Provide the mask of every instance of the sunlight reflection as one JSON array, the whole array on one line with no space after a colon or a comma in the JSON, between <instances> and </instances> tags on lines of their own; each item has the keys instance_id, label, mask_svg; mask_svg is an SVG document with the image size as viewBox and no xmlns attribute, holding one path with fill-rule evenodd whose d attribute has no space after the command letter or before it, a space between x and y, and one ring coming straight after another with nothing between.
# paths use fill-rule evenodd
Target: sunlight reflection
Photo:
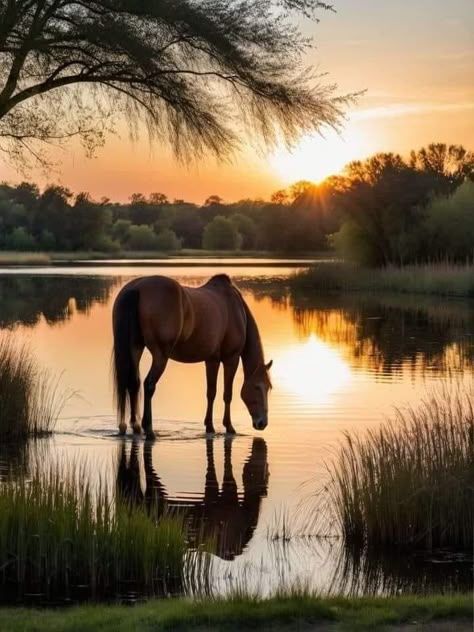
<instances>
[{"instance_id":1,"label":"sunlight reflection","mask_svg":"<svg viewBox=\"0 0 474 632\"><path fill-rule=\"evenodd\" d=\"M317 339L315 335L311 335L305 343L291 346L276 356L272 374L275 383L280 388L288 391L299 399L303 404L320 405L326 405L334 394L342 388L346 387L351 378L351 371L348 365L333 348Z\"/></svg>"}]
</instances>

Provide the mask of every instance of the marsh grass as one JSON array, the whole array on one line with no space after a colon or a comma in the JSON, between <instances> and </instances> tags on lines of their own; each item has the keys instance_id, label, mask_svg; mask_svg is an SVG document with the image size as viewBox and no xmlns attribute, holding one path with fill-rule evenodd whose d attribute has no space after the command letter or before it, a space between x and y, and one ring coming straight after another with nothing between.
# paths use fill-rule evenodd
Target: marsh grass
<instances>
[{"instance_id":1,"label":"marsh grass","mask_svg":"<svg viewBox=\"0 0 474 632\"><path fill-rule=\"evenodd\" d=\"M441 263L413 264L399 267L394 266L372 269L339 262L322 262L301 273L297 274L289 281L294 288L309 288L327 291L382 291L398 293L430 294L434 295L460 297L474 297L474 263L456 264L447 262Z\"/></svg>"},{"instance_id":2,"label":"marsh grass","mask_svg":"<svg viewBox=\"0 0 474 632\"><path fill-rule=\"evenodd\" d=\"M409 408L397 411L394 419L362 436L346 433L335 461L329 465L330 482L326 489L329 496L329 510L348 546L382 547L391 550L406 548L430 550L439 546L473 550L474 506L472 502L473 484L474 412L472 392L464 390L460 384L447 383L442 388L426 397L417 409Z\"/></svg>"},{"instance_id":3,"label":"marsh grass","mask_svg":"<svg viewBox=\"0 0 474 632\"><path fill-rule=\"evenodd\" d=\"M50 434L53 430L67 396L60 393L59 380L46 371L41 371L36 361L25 344L16 343L10 335L2 334L0 338L0 430L2 441L20 440L30 436L37 437Z\"/></svg>"},{"instance_id":4,"label":"marsh grass","mask_svg":"<svg viewBox=\"0 0 474 632\"><path fill-rule=\"evenodd\" d=\"M87 598L112 598L133 588L141 594L164 595L174 591L180 592L185 564L186 543L183 522L180 517L166 514L156 521L142 508L133 507L110 497L103 487L92 487L82 468L71 468L65 472L56 467L44 473L35 472L29 480L22 478L4 483L0 486L0 594L7 603L24 601L30 594L47 603L80 597Z\"/></svg>"},{"instance_id":5,"label":"marsh grass","mask_svg":"<svg viewBox=\"0 0 474 632\"><path fill-rule=\"evenodd\" d=\"M49 255L45 253L33 252L16 252L0 251L0 265L11 266L20 266L43 265L48 265L51 263L51 259Z\"/></svg>"}]
</instances>

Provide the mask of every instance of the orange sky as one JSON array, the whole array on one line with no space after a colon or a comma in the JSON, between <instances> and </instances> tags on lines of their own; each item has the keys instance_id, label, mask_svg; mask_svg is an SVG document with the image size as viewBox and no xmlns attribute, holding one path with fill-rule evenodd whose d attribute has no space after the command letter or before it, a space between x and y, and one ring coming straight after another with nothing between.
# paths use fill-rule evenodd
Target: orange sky
<instances>
[{"instance_id":1,"label":"orange sky","mask_svg":"<svg viewBox=\"0 0 474 632\"><path fill-rule=\"evenodd\" d=\"M337 0L337 14L322 13L320 25L305 24L304 28L315 36L316 48L307 60L329 75L326 81L338 83L340 94L365 89L366 93L348 116L348 120L340 137L329 130L324 137L304 138L291 155L282 149L265 156L246 146L231 164L217 164L213 159L191 167L184 167L177 164L167 149L159 146L151 148L145 137L135 143L130 142L126 133L112 138L93 160L86 159L79 148L72 146L61 157L58 172L47 175L32 173L30 178L42 185L52 181L64 184L76 192L87 189L96 199L106 195L113 200L126 201L132 192L163 192L171 198L183 198L200 203L210 194L218 194L227 201L250 197L268 197L273 191L299 179L319 180L337 171L350 160L364 157L381 150L393 150L405 154L411 149L433 141L463 144L474 150L474 4L469 0L429 0L381 2L370 0ZM14 182L24 178L0 162L0 179Z\"/></svg>"}]
</instances>

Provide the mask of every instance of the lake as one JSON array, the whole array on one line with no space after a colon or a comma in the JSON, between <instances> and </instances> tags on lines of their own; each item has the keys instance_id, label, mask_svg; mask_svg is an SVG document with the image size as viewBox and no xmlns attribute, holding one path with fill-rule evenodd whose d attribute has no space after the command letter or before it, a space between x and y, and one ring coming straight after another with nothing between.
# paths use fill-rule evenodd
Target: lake
<instances>
[{"instance_id":1,"label":"lake","mask_svg":"<svg viewBox=\"0 0 474 632\"><path fill-rule=\"evenodd\" d=\"M326 481L326 465L334 456L344 430L363 432L380 424L399 407L416 404L433 389L442 388L448 379L474 384L474 301L393 295L299 293L289 287L288 277L308 264L304 261L237 261L151 265L145 261L132 266L127 261L101 264L80 262L72 267L0 269L0 329L13 329L17 337L27 341L43 368L59 376L61 387L69 396L53 437L29 445L28 460L38 456L43 463L79 462L93 479L134 494L130 481L138 480L141 493L166 499L171 506L188 508L191 539L197 546L205 535L218 529L218 554L211 558L212 591L224 594L242 584L265 595L297 582L324 592L370 593L467 587L470 580L469 563L439 551L428 558L351 560L337 537L316 537L317 494ZM273 359L269 425L263 433L255 432L239 394L243 374L239 371L234 388L233 421L238 434L229 441L222 432L222 373L215 408L216 437L209 439L204 432L203 422L206 406L204 365L169 364L154 397L154 427L159 439L152 445L118 437L112 398L110 367L112 341L111 310L115 296L124 283L135 276L166 274L187 285L200 285L216 272L227 272L242 291L259 326L267 360ZM0 452L0 478L16 458L4 448ZM144 356L141 374L145 374L150 357Z\"/></svg>"}]
</instances>

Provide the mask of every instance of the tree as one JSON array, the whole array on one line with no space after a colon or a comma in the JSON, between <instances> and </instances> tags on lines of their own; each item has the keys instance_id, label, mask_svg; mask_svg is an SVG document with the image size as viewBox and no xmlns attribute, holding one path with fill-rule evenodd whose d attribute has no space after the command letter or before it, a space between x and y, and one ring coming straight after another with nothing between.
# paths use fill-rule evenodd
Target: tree
<instances>
[{"instance_id":1,"label":"tree","mask_svg":"<svg viewBox=\"0 0 474 632\"><path fill-rule=\"evenodd\" d=\"M143 225L131 225L129 231L128 248L135 250L149 251L158 249L158 243L157 236L153 230L149 226Z\"/></svg>"},{"instance_id":2,"label":"tree","mask_svg":"<svg viewBox=\"0 0 474 632\"><path fill-rule=\"evenodd\" d=\"M223 157L240 144L243 128L272 145L281 137L289 143L301 133L314 131L325 125L337 126L344 107L352 97L334 97L334 87L321 85L310 69L302 72L302 55L311 43L296 25L298 14L314 18L317 9L331 8L318 0L208 0L204 2L189 0L87 0L0 0L0 138L3 148L18 163L26 152L44 164L46 144L79 135L87 151L91 152L104 141L104 136L116 117L125 115L132 131L143 120L152 138L167 140L179 157L200 157L206 150Z\"/></svg>"},{"instance_id":3,"label":"tree","mask_svg":"<svg viewBox=\"0 0 474 632\"><path fill-rule=\"evenodd\" d=\"M432 176L434 180L433 187L439 193L447 193L452 192L467 179L474 181L474 153L466 150L462 145L448 145L444 143L432 143L416 151L412 151L410 155L410 166Z\"/></svg>"},{"instance_id":4,"label":"tree","mask_svg":"<svg viewBox=\"0 0 474 632\"><path fill-rule=\"evenodd\" d=\"M432 259L467 260L474 260L474 182L466 181L449 196L438 196L431 200L426 210L425 224L427 229L429 254Z\"/></svg>"},{"instance_id":5,"label":"tree","mask_svg":"<svg viewBox=\"0 0 474 632\"><path fill-rule=\"evenodd\" d=\"M111 215L107 206L93 202L88 193L82 192L77 195L74 205L69 213L70 217L69 226L70 232L69 241L73 249L88 249L97 248L104 243L106 229L111 222Z\"/></svg>"},{"instance_id":6,"label":"tree","mask_svg":"<svg viewBox=\"0 0 474 632\"><path fill-rule=\"evenodd\" d=\"M209 196L206 200L205 199L204 206L222 206L224 202L224 200L219 196L214 194L214 195Z\"/></svg>"},{"instance_id":7,"label":"tree","mask_svg":"<svg viewBox=\"0 0 474 632\"><path fill-rule=\"evenodd\" d=\"M364 161L353 162L346 168L347 184L341 188L341 193L338 202L344 217L344 222L339 232L333 237L333 243L343 255L368 265L385 265L389 263L401 264L417 258L422 252L422 236L421 231L423 216L422 210L429 201L432 190L432 180L429 175L410 166L398 155L390 153L380 153Z\"/></svg>"},{"instance_id":8,"label":"tree","mask_svg":"<svg viewBox=\"0 0 474 632\"><path fill-rule=\"evenodd\" d=\"M289 193L290 196L293 201L295 200L309 190L310 190L315 186L314 182L303 180L296 182L290 186Z\"/></svg>"},{"instance_id":9,"label":"tree","mask_svg":"<svg viewBox=\"0 0 474 632\"><path fill-rule=\"evenodd\" d=\"M204 230L203 237L203 248L210 250L236 250L239 246L239 234L234 224L228 219L222 216L217 216L208 224Z\"/></svg>"},{"instance_id":10,"label":"tree","mask_svg":"<svg viewBox=\"0 0 474 632\"><path fill-rule=\"evenodd\" d=\"M156 206L161 206L169 204L169 202L168 197L164 194L160 192L154 192L149 195L149 203Z\"/></svg>"},{"instance_id":11,"label":"tree","mask_svg":"<svg viewBox=\"0 0 474 632\"><path fill-rule=\"evenodd\" d=\"M241 244L242 249L247 250L255 249L257 245L258 235L257 227L251 218L241 213L235 213L230 217L230 221L234 224L241 238L242 243Z\"/></svg>"},{"instance_id":12,"label":"tree","mask_svg":"<svg viewBox=\"0 0 474 632\"><path fill-rule=\"evenodd\" d=\"M273 204L284 205L288 204L289 202L289 195L287 190L283 189L277 191L272 194L270 199Z\"/></svg>"},{"instance_id":13,"label":"tree","mask_svg":"<svg viewBox=\"0 0 474 632\"><path fill-rule=\"evenodd\" d=\"M198 215L196 207L191 204L184 203L173 205L173 209L174 213L169 226L181 240L184 248L200 248L202 244L203 221Z\"/></svg>"},{"instance_id":14,"label":"tree","mask_svg":"<svg viewBox=\"0 0 474 632\"><path fill-rule=\"evenodd\" d=\"M175 251L181 249L181 243L174 232L169 229L163 229L157 234L156 241L156 246L159 251Z\"/></svg>"},{"instance_id":15,"label":"tree","mask_svg":"<svg viewBox=\"0 0 474 632\"><path fill-rule=\"evenodd\" d=\"M13 250L26 251L35 249L36 243L34 237L23 227L16 227L7 239L6 246Z\"/></svg>"}]
</instances>

